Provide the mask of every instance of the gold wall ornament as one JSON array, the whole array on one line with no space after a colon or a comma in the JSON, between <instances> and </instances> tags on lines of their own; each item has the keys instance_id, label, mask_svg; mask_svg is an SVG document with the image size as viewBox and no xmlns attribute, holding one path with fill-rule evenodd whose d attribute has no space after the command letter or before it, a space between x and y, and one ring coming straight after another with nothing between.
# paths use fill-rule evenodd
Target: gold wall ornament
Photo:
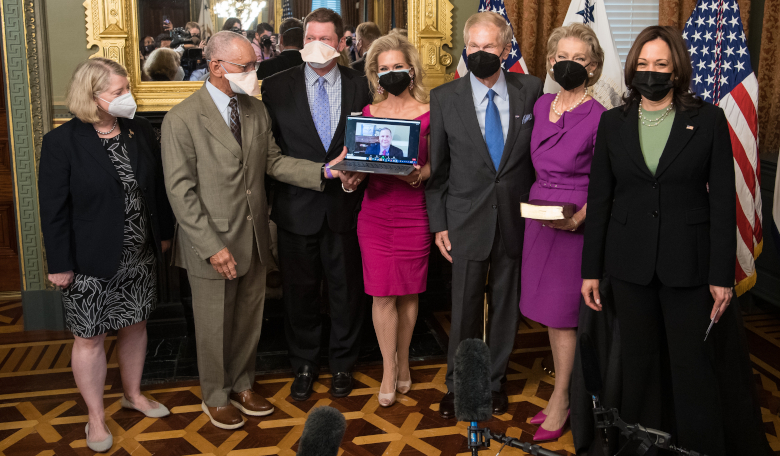
<instances>
[{"instance_id":1,"label":"gold wall ornament","mask_svg":"<svg viewBox=\"0 0 780 456\"><path fill-rule=\"evenodd\" d=\"M141 75L138 18L138 0L84 0L83 5L85 10L87 49L98 48L92 58L105 57L116 61L127 68L132 89L139 112L167 111L203 86L203 82L160 82L142 81ZM452 3L448 0L408 0L408 25L409 39L419 50L424 66L426 87L432 88L449 81L451 77L446 74L446 67L452 63L452 56L441 48L445 45L452 47ZM275 16L281 23L281 0L266 0L275 2Z\"/></svg>"},{"instance_id":2,"label":"gold wall ornament","mask_svg":"<svg viewBox=\"0 0 780 456\"><path fill-rule=\"evenodd\" d=\"M452 48L452 16L453 4L448 0L408 0L408 33L409 39L419 51L425 74L424 82L427 88L431 89L452 80L452 77L447 75L446 70L453 60L452 55L443 49L444 44Z\"/></svg>"}]
</instances>

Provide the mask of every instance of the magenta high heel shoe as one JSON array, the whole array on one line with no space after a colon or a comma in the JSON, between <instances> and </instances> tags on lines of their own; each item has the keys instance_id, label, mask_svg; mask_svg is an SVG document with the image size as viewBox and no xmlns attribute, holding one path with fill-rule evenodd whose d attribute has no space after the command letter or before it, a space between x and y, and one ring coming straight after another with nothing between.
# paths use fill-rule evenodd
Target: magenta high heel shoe
<instances>
[{"instance_id":1,"label":"magenta high heel shoe","mask_svg":"<svg viewBox=\"0 0 780 456\"><path fill-rule=\"evenodd\" d=\"M542 410L536 414L530 421L530 424L541 424L546 420L547 416L544 412L544 410Z\"/></svg>"},{"instance_id":2,"label":"magenta high heel shoe","mask_svg":"<svg viewBox=\"0 0 780 456\"><path fill-rule=\"evenodd\" d=\"M570 409L563 425L560 429L553 431L549 431L544 429L540 426L534 436L533 440L536 442L541 441L545 441L556 440L561 437L570 417Z\"/></svg>"}]
</instances>

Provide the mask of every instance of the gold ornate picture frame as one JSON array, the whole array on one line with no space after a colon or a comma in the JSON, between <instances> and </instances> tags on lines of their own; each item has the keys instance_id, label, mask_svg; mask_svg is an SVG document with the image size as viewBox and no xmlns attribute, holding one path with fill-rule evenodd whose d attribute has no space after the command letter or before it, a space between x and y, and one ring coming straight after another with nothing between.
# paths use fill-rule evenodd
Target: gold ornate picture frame
<instances>
[{"instance_id":1,"label":"gold ornate picture frame","mask_svg":"<svg viewBox=\"0 0 780 456\"><path fill-rule=\"evenodd\" d=\"M87 45L88 50L97 45L97 52L90 57L105 57L116 61L127 68L134 96L140 112L157 111L166 111L190 95L202 86L203 82L154 82L142 81L141 76L137 0L85 0L83 4L85 10ZM449 80L446 69L452 62L452 56L441 48L445 45L452 46L452 12L453 6L449 0L409 0L408 11L408 25L409 39L419 49L426 74L425 81L427 87L433 88ZM281 21L281 8L278 4L275 13L277 22Z\"/></svg>"}]
</instances>

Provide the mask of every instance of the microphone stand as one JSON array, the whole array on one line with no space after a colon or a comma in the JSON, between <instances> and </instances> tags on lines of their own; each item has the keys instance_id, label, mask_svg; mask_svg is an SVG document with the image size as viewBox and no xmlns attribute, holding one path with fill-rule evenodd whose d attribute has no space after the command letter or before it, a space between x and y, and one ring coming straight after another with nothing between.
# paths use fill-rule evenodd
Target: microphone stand
<instances>
[{"instance_id":1,"label":"microphone stand","mask_svg":"<svg viewBox=\"0 0 780 456\"><path fill-rule=\"evenodd\" d=\"M707 456L701 453L677 447L671 443L671 434L658 430L647 428L639 424L628 424L619 417L618 410L614 408L610 409L605 409L599 405L593 411L598 428L605 430L611 427L616 427L620 430L621 434L630 440L640 441L635 453L639 456L643 455L653 447L669 450L684 456ZM598 404L594 401L594 405Z\"/></svg>"},{"instance_id":2,"label":"microphone stand","mask_svg":"<svg viewBox=\"0 0 780 456\"><path fill-rule=\"evenodd\" d=\"M549 450L543 448L535 444L522 442L519 440L500 433L492 433L489 428L479 428L476 422L472 422L468 428L469 434L469 449L471 449L473 455L477 455L480 448L488 448L491 439L504 446L508 446L519 449L534 456L559 456L558 454Z\"/></svg>"}]
</instances>

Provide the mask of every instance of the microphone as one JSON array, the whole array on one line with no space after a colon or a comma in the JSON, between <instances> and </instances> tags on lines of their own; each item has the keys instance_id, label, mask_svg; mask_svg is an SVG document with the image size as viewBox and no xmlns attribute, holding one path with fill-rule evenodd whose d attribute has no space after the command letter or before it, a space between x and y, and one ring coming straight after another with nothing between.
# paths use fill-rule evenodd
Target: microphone
<instances>
[{"instance_id":1,"label":"microphone","mask_svg":"<svg viewBox=\"0 0 780 456\"><path fill-rule=\"evenodd\" d=\"M312 410L307 419L299 442L299 446L297 454L301 456L335 456L338 454L340 445L346 429L346 420L342 413L332 407L326 406L321 406Z\"/></svg>"},{"instance_id":2,"label":"microphone","mask_svg":"<svg viewBox=\"0 0 780 456\"><path fill-rule=\"evenodd\" d=\"M491 359L489 347L481 339L465 339L460 343L456 352L454 363L454 385L455 399L454 406L456 418L460 421L470 421L469 432L469 447L472 451L472 455L477 456L479 448L486 445L478 425L478 421L485 421L490 419L492 415L492 397L490 385L490 371Z\"/></svg>"},{"instance_id":3,"label":"microphone","mask_svg":"<svg viewBox=\"0 0 780 456\"><path fill-rule=\"evenodd\" d=\"M599 396L603 388L601 373L598 355L592 343L590 336L586 333L582 333L579 340L580 356L582 367L585 389L591 394L595 418L600 417L599 412L603 411L600 402ZM605 444L609 441L606 427L602 427L602 438Z\"/></svg>"}]
</instances>

